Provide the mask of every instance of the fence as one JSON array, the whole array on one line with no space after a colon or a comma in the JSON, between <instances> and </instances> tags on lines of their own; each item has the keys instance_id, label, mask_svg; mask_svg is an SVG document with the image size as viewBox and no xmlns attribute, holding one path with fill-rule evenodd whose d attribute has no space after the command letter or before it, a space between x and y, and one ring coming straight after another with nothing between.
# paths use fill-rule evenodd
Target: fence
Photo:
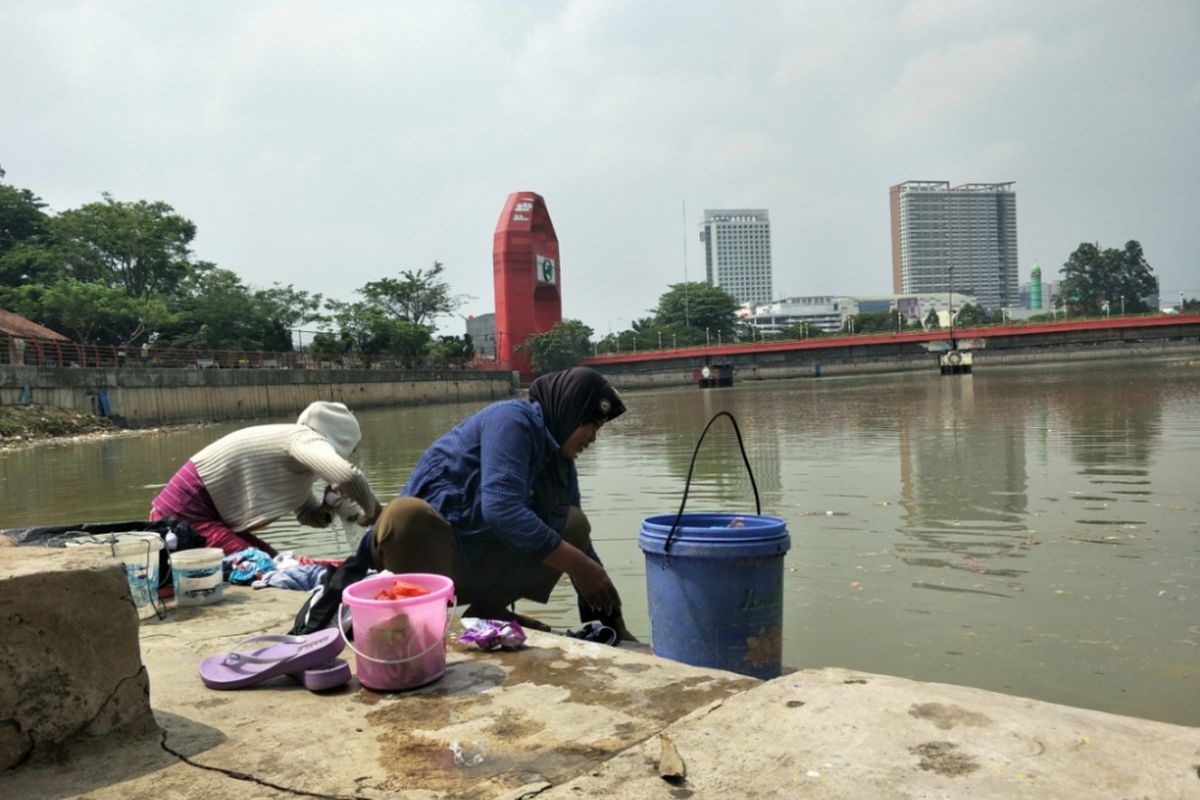
<instances>
[{"instance_id":1,"label":"fence","mask_svg":"<svg viewBox=\"0 0 1200 800\"><path fill-rule=\"evenodd\" d=\"M495 362L487 359L438 359L427 357L409 357L381 354L374 355L356 354L334 358L320 357L307 351L269 352L265 351L159 348L149 346L127 347L23 337L0 333L0 363L15 366L121 368L125 367L191 369L457 369L491 370L499 369Z\"/></svg>"}]
</instances>

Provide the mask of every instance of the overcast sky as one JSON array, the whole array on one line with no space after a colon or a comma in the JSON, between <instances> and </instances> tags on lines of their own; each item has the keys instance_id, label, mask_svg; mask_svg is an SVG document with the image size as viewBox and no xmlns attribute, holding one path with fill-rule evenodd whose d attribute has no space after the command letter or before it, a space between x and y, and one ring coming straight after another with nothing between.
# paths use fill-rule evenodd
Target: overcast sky
<instances>
[{"instance_id":1,"label":"overcast sky","mask_svg":"<svg viewBox=\"0 0 1200 800\"><path fill-rule=\"evenodd\" d=\"M564 317L581 319L602 335L648 313L669 284L705 277L697 227L705 208L767 208L772 222L775 295L888 293L892 290L888 187L908 179L1016 183L1021 282L1037 261L1050 280L1081 240L1116 248L1137 238L1171 303L1181 291L1200 297L1200 1L1088 2L1084 0L913 0L909 2L478 2L0 2L0 163L12 185L31 189L57 212L101 199L165 201L199 226L193 253L261 287L278 282L345 300L370 280L443 261L453 290L472 296L462 314L492 311L492 235L508 193L529 189L544 196L560 240ZM445 319L443 331L460 333L462 320Z\"/></svg>"}]
</instances>

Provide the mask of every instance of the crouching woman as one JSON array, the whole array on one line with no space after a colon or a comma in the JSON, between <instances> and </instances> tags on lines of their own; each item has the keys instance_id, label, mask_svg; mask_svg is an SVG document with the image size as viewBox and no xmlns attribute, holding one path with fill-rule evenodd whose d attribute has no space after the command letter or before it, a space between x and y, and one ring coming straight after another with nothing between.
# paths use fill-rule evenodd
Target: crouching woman
<instances>
[{"instance_id":1,"label":"crouching woman","mask_svg":"<svg viewBox=\"0 0 1200 800\"><path fill-rule=\"evenodd\" d=\"M582 509L575 459L594 441L601 427L626 411L620 396L604 377L589 368L579 367L538 377L530 386L529 399L504 400L482 409L436 440L419 459L400 497L389 502L359 549L373 567L398 573L429 572L451 576L468 616L505 619L515 618L532 627L546 629L544 625L508 609L521 597L545 604L562 573L569 575L578 596L582 621L599 620L613 628L622 639L632 640L622 617L619 595L590 541L590 524Z\"/></svg>"}]
</instances>

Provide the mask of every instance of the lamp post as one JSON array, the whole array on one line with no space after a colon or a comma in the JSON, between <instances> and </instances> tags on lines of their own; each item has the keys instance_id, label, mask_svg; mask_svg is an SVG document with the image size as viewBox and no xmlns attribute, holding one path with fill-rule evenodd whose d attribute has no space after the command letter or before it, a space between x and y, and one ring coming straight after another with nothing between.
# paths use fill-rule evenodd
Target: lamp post
<instances>
[{"instance_id":1,"label":"lamp post","mask_svg":"<svg viewBox=\"0 0 1200 800\"><path fill-rule=\"evenodd\" d=\"M1125 298L1123 294L1120 298L1121 306L1121 316L1125 316Z\"/></svg>"},{"instance_id":2,"label":"lamp post","mask_svg":"<svg viewBox=\"0 0 1200 800\"><path fill-rule=\"evenodd\" d=\"M711 340L710 329L706 327L705 331L706 333L706 346L711 346Z\"/></svg>"},{"instance_id":3,"label":"lamp post","mask_svg":"<svg viewBox=\"0 0 1200 800\"><path fill-rule=\"evenodd\" d=\"M951 346L953 349L953 329L954 319L952 294L953 296L953 265L948 266L948 309L949 331Z\"/></svg>"}]
</instances>

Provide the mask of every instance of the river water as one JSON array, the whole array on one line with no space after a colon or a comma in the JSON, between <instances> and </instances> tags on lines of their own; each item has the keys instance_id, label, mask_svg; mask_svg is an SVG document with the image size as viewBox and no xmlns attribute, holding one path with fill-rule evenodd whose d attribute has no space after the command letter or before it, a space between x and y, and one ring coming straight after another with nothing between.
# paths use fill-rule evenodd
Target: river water
<instances>
[{"instance_id":1,"label":"river water","mask_svg":"<svg viewBox=\"0 0 1200 800\"><path fill-rule=\"evenodd\" d=\"M971 376L944 377L931 373L748 383L725 389L633 392L626 396L629 413L607 427L577 463L598 549L618 585L632 632L648 639L644 562L636 540L643 517L677 511L696 438L714 412L729 410L740 423L764 512L786 519L793 543L785 562L784 662L793 667L839 666L924 680L961 684L1077 706L1200 726L1200 360L1168 359L982 370ZM205 426L0 452L1 527L139 518L162 483L191 454L236 425ZM397 492L424 446L479 406L469 404L359 412L366 436L356 457L382 498ZM753 491L729 425L723 419L714 426L700 451L687 510L754 511ZM344 553L342 531L302 529L293 520L281 520L264 531L274 544L312 554ZM525 602L519 608L561 628L575 624L573 593L565 580L546 608Z\"/></svg>"}]
</instances>

